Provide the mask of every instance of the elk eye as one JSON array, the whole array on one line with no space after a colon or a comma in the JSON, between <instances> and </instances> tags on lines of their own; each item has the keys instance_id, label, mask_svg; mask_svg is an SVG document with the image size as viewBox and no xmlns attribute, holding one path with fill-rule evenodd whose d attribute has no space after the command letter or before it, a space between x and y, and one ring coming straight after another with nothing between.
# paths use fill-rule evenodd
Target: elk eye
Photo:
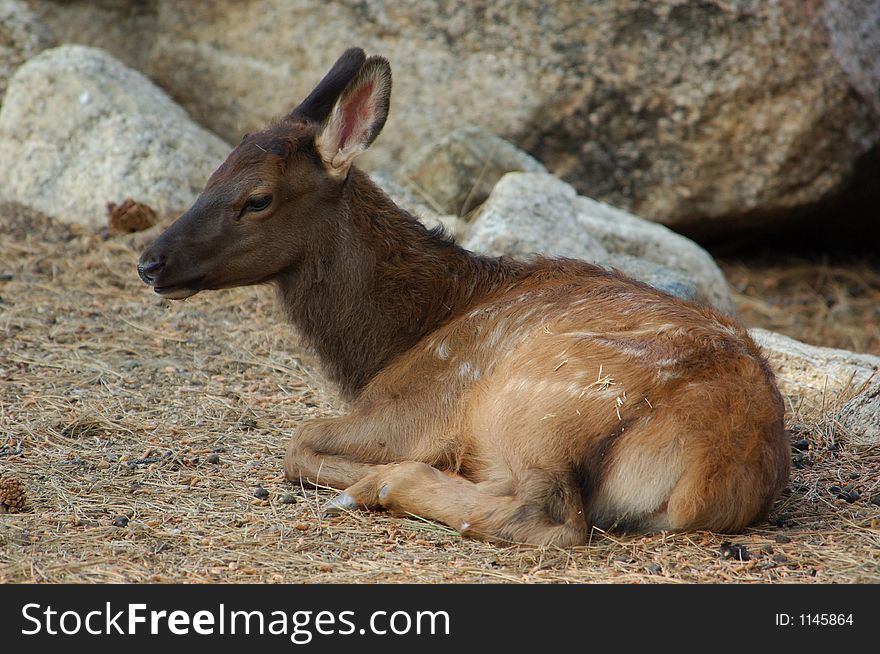
<instances>
[{"instance_id":1,"label":"elk eye","mask_svg":"<svg viewBox=\"0 0 880 654\"><path fill-rule=\"evenodd\" d=\"M248 199L245 206L245 211L252 211L257 212L268 208L272 201L272 195L265 195L263 196L255 196Z\"/></svg>"}]
</instances>

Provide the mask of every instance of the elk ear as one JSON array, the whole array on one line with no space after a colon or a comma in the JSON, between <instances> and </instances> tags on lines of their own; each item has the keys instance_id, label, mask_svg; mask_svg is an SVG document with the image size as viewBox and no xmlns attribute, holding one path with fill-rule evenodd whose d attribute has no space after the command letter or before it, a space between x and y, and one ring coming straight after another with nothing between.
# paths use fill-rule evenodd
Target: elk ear
<instances>
[{"instance_id":1,"label":"elk ear","mask_svg":"<svg viewBox=\"0 0 880 654\"><path fill-rule=\"evenodd\" d=\"M330 70L305 99L294 109L290 113L288 117L295 119L303 119L320 124L326 121L336 101L364 64L366 56L362 48L350 48L343 53Z\"/></svg>"},{"instance_id":2,"label":"elk ear","mask_svg":"<svg viewBox=\"0 0 880 654\"><path fill-rule=\"evenodd\" d=\"M375 56L368 59L342 92L316 137L315 143L319 153L332 175L342 178L346 175L354 158L369 147L382 130L389 110L391 87L391 70L387 59Z\"/></svg>"}]
</instances>

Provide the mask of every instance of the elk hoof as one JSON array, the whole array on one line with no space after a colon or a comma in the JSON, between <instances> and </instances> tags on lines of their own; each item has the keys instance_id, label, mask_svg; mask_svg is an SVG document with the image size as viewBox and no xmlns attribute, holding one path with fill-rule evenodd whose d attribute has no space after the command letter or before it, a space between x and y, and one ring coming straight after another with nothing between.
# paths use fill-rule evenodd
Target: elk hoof
<instances>
[{"instance_id":1,"label":"elk hoof","mask_svg":"<svg viewBox=\"0 0 880 654\"><path fill-rule=\"evenodd\" d=\"M345 492L342 492L324 505L322 512L324 516L329 516L338 515L344 512L355 510L358 508L356 502L352 496Z\"/></svg>"}]
</instances>

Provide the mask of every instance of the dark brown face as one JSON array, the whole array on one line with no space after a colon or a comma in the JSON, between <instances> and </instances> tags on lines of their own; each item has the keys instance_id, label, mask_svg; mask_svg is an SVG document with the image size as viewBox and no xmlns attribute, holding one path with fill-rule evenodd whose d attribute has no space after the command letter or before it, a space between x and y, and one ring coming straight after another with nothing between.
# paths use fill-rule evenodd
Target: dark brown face
<instances>
[{"instance_id":1,"label":"dark brown face","mask_svg":"<svg viewBox=\"0 0 880 654\"><path fill-rule=\"evenodd\" d=\"M268 281L282 271L296 266L306 246L314 241L314 231L328 228L317 225L334 212L333 198L338 195L340 181L327 174L313 146L314 128L302 123L285 122L261 133L246 136L212 176L193 206L162 234L141 256L138 263L138 273L144 282L153 286L156 293L170 299L183 299L203 290L250 285Z\"/></svg>"},{"instance_id":2,"label":"dark brown face","mask_svg":"<svg viewBox=\"0 0 880 654\"><path fill-rule=\"evenodd\" d=\"M250 285L269 281L284 271L294 270L307 254L319 254L323 244L330 243L337 228L344 184L352 161L372 143L382 129L388 113L391 88L390 64L382 57L367 57L359 47L346 50L312 92L282 121L264 131L245 137L213 175L194 205L171 226L142 254L137 265L140 278L162 296L171 299L184 299L204 290Z\"/></svg>"}]
</instances>

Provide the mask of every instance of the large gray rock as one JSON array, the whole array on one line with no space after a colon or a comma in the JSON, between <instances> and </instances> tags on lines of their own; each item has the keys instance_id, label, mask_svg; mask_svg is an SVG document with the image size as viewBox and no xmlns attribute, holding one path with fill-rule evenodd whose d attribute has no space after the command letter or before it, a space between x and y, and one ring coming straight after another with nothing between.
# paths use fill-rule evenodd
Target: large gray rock
<instances>
[{"instance_id":1,"label":"large gray rock","mask_svg":"<svg viewBox=\"0 0 880 654\"><path fill-rule=\"evenodd\" d=\"M413 155L417 146L440 138L463 124L474 124L512 140L585 194L661 223L706 232L764 226L844 189L861 154L879 145L880 127L875 110L880 80L875 73L880 5L876 0L815 0L806 9L803 0L712 0L696 3L677 0L598 2L497 2L453 0L442 4L373 0L339 3L285 0L194 2L155 1L155 27L140 36L150 53L146 70L199 120L232 142L288 109L310 89L346 45L356 44L389 57L395 73L394 98L388 126L368 157L385 170Z\"/></svg>"},{"instance_id":2,"label":"large gray rock","mask_svg":"<svg viewBox=\"0 0 880 654\"><path fill-rule=\"evenodd\" d=\"M397 173L410 186L419 189L435 209L443 213L464 216L484 202L497 182L508 172L548 172L541 163L509 142L479 127L469 126L460 128L421 148L409 157Z\"/></svg>"},{"instance_id":3,"label":"large gray rock","mask_svg":"<svg viewBox=\"0 0 880 654\"><path fill-rule=\"evenodd\" d=\"M873 0L826 0L820 16L828 35L830 46L836 60L845 74L852 87L873 110L876 116L880 117L880 55L880 4Z\"/></svg>"},{"instance_id":4,"label":"large gray rock","mask_svg":"<svg viewBox=\"0 0 880 654\"><path fill-rule=\"evenodd\" d=\"M473 220L463 246L478 253L494 256L507 255L517 258L526 258L534 254L570 257L595 262L604 259L607 255L605 248L579 225L572 207L577 197L576 191L568 184L547 173L509 173L500 180Z\"/></svg>"},{"instance_id":5,"label":"large gray rock","mask_svg":"<svg viewBox=\"0 0 880 654\"><path fill-rule=\"evenodd\" d=\"M880 443L880 433L877 429L879 411L877 385L880 381L880 357L831 348L812 346L780 334L755 328L748 331L765 353L776 375L780 390L787 399L787 410L807 415L833 412L841 418L854 443Z\"/></svg>"},{"instance_id":6,"label":"large gray rock","mask_svg":"<svg viewBox=\"0 0 880 654\"><path fill-rule=\"evenodd\" d=\"M157 0L26 0L34 14L52 30L59 44L79 44L103 49L127 65L141 71L146 70L156 37L158 6Z\"/></svg>"},{"instance_id":7,"label":"large gray rock","mask_svg":"<svg viewBox=\"0 0 880 654\"><path fill-rule=\"evenodd\" d=\"M25 205L63 221L96 227L106 223L106 204L130 197L151 207L160 214L175 214L187 208L231 148L220 139L192 122L184 111L140 73L133 71L103 51L79 46L65 46L45 51L21 66L11 80L0 114L0 199Z\"/></svg>"},{"instance_id":8,"label":"large gray rock","mask_svg":"<svg viewBox=\"0 0 880 654\"><path fill-rule=\"evenodd\" d=\"M27 60L41 51L54 45L54 36L47 26L22 2L15 0L0 0L0 104L2 104L8 82L15 70Z\"/></svg>"},{"instance_id":9,"label":"large gray rock","mask_svg":"<svg viewBox=\"0 0 880 654\"><path fill-rule=\"evenodd\" d=\"M680 298L696 302L702 301L697 281L682 272L651 261L626 254L606 254L598 263L607 268L618 270L635 279Z\"/></svg>"},{"instance_id":10,"label":"large gray rock","mask_svg":"<svg viewBox=\"0 0 880 654\"><path fill-rule=\"evenodd\" d=\"M608 251L620 255L626 255L678 271L695 286L694 297L729 314L735 313L735 306L725 276L709 253L693 241L674 232L665 226L642 219L622 210L584 196L577 196L574 206L579 224Z\"/></svg>"},{"instance_id":11,"label":"large gray rock","mask_svg":"<svg viewBox=\"0 0 880 654\"><path fill-rule=\"evenodd\" d=\"M873 384L866 384L864 389L849 400L836 412L835 417L847 434L851 443L857 445L880 445L880 376L879 374Z\"/></svg>"},{"instance_id":12,"label":"large gray rock","mask_svg":"<svg viewBox=\"0 0 880 654\"><path fill-rule=\"evenodd\" d=\"M683 298L703 302L728 313L734 313L734 306L725 278L708 253L693 242L660 225L648 222L620 210L579 195L570 185L547 173L509 173L502 178L475 216L462 244L473 251L494 255L506 254L516 257L525 257L533 253L574 257L619 269L635 278Z\"/></svg>"}]
</instances>

